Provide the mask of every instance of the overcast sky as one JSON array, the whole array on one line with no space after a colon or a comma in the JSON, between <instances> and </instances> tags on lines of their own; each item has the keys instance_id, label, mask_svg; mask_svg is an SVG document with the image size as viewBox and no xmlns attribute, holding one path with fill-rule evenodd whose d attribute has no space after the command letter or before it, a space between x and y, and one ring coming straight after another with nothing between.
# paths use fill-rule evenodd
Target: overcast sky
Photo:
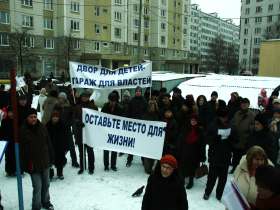
<instances>
[{"instance_id":1,"label":"overcast sky","mask_svg":"<svg viewBox=\"0 0 280 210\"><path fill-rule=\"evenodd\" d=\"M224 18L238 18L240 17L241 1L239 0L191 0L191 3L194 4L199 4L202 11L205 12L209 13L216 12L218 13L219 17ZM239 25L239 19L234 19L234 22Z\"/></svg>"}]
</instances>

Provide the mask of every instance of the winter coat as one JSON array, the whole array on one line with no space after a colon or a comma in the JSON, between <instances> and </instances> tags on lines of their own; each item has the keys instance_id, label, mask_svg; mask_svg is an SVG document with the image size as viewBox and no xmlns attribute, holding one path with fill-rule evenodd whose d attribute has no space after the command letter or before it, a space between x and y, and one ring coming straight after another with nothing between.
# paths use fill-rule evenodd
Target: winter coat
<instances>
[{"instance_id":1,"label":"winter coat","mask_svg":"<svg viewBox=\"0 0 280 210\"><path fill-rule=\"evenodd\" d=\"M66 132L67 132L65 124L60 120L56 123L55 124L50 120L46 125L52 144L54 152L55 157L54 161L54 165L57 167L61 167L65 165L67 160L66 159L65 155L66 153L68 144Z\"/></svg>"},{"instance_id":2,"label":"winter coat","mask_svg":"<svg viewBox=\"0 0 280 210\"><path fill-rule=\"evenodd\" d=\"M203 104L202 106L198 106L198 112L199 120L201 124L205 129L206 127L209 122L207 120L207 104Z\"/></svg>"},{"instance_id":3,"label":"winter coat","mask_svg":"<svg viewBox=\"0 0 280 210\"><path fill-rule=\"evenodd\" d=\"M178 141L178 128L176 120L174 118L170 118L172 119L164 120L167 124L165 130L164 148L163 151L164 154L172 154L177 157L178 153L177 149Z\"/></svg>"},{"instance_id":4,"label":"winter coat","mask_svg":"<svg viewBox=\"0 0 280 210\"><path fill-rule=\"evenodd\" d=\"M270 129L272 132L273 137L274 135L275 141L275 149L277 158L276 161L277 164L280 165L280 120L278 119L272 119L272 121L270 125Z\"/></svg>"},{"instance_id":5,"label":"winter coat","mask_svg":"<svg viewBox=\"0 0 280 210\"><path fill-rule=\"evenodd\" d=\"M22 106L18 104L18 124L20 128L26 119L28 115L28 111L31 107L27 105L26 106Z\"/></svg>"},{"instance_id":6,"label":"winter coat","mask_svg":"<svg viewBox=\"0 0 280 210\"><path fill-rule=\"evenodd\" d=\"M264 128L263 130L259 131L254 131L250 134L247 147L248 149L252 147L253 146L257 146L255 145L262 147L265 151L268 157L274 164L276 163L278 150L277 144L275 139L271 132L268 129Z\"/></svg>"},{"instance_id":7,"label":"winter coat","mask_svg":"<svg viewBox=\"0 0 280 210\"><path fill-rule=\"evenodd\" d=\"M10 94L6 91L0 91L0 109L1 109L8 106L10 103Z\"/></svg>"},{"instance_id":8,"label":"winter coat","mask_svg":"<svg viewBox=\"0 0 280 210\"><path fill-rule=\"evenodd\" d=\"M21 158L23 166L24 171L31 173L36 173L41 172L46 169L50 167L53 162L54 158L54 154L51 142L47 130L43 124L38 121L34 126L28 125L26 121L25 121L21 128L20 133L20 140Z\"/></svg>"},{"instance_id":9,"label":"winter coat","mask_svg":"<svg viewBox=\"0 0 280 210\"><path fill-rule=\"evenodd\" d=\"M207 102L207 116L206 114L207 118L207 122L209 122L213 121L216 117L216 113L217 101L213 101L211 100Z\"/></svg>"},{"instance_id":10,"label":"winter coat","mask_svg":"<svg viewBox=\"0 0 280 210\"><path fill-rule=\"evenodd\" d=\"M232 127L234 135L235 140L236 138L236 143L234 144L234 148L238 149L245 150L247 145L248 139L249 136L254 126L254 120L255 116L253 112L249 110L246 111L240 110L236 112L232 121Z\"/></svg>"},{"instance_id":11,"label":"winter coat","mask_svg":"<svg viewBox=\"0 0 280 210\"><path fill-rule=\"evenodd\" d=\"M176 115L177 112L179 112L182 106L185 102L185 100L181 95L179 96L174 98L174 97L172 98L171 105L172 112Z\"/></svg>"},{"instance_id":12,"label":"winter coat","mask_svg":"<svg viewBox=\"0 0 280 210\"><path fill-rule=\"evenodd\" d=\"M148 179L147 185L145 191L142 203L142 210L188 210L188 204L187 197L183 181L179 178L176 169L170 177L166 178L162 177L160 170L156 170L154 175L153 173Z\"/></svg>"},{"instance_id":13,"label":"winter coat","mask_svg":"<svg viewBox=\"0 0 280 210\"><path fill-rule=\"evenodd\" d=\"M206 160L205 142L204 137L203 130L198 127L193 129L197 130L196 131L198 135L196 142L192 143L188 143L187 141L187 137L190 132L190 129L186 129L181 132L180 131L178 143L179 157L179 166L181 171L184 176L194 176L195 171L199 166L200 162L205 162Z\"/></svg>"},{"instance_id":14,"label":"winter coat","mask_svg":"<svg viewBox=\"0 0 280 210\"><path fill-rule=\"evenodd\" d=\"M218 132L221 131L225 131L229 129L231 129L230 128L229 124L222 124L222 123L218 118L214 120L214 121L208 128L206 136L206 143L209 144L208 155L208 162L214 166L229 166L231 158L232 144L233 140L232 135L232 130L230 130L230 132L229 136L224 139L223 138Z\"/></svg>"},{"instance_id":15,"label":"winter coat","mask_svg":"<svg viewBox=\"0 0 280 210\"><path fill-rule=\"evenodd\" d=\"M116 103L116 105L114 109L115 110L111 110L110 104L109 102L104 104L102 110L101 108L101 112L102 112L114 115L121 116L124 114L123 111L123 110L119 103Z\"/></svg>"},{"instance_id":16,"label":"winter coat","mask_svg":"<svg viewBox=\"0 0 280 210\"><path fill-rule=\"evenodd\" d=\"M190 118L191 114L187 111L179 110L181 111L178 111L175 115L175 119L177 123L178 127L178 131L180 132L185 128L187 124L190 120Z\"/></svg>"},{"instance_id":17,"label":"winter coat","mask_svg":"<svg viewBox=\"0 0 280 210\"><path fill-rule=\"evenodd\" d=\"M54 108L58 103L58 99L56 97L48 96L43 105L44 116L43 114L42 119L42 121L41 121L43 125L46 125L49 120L50 120L51 116L52 113Z\"/></svg>"},{"instance_id":18,"label":"winter coat","mask_svg":"<svg viewBox=\"0 0 280 210\"><path fill-rule=\"evenodd\" d=\"M258 210L279 210L280 208L280 195L273 195L273 196L267 199L263 199L257 198L256 202L256 206Z\"/></svg>"},{"instance_id":19,"label":"winter coat","mask_svg":"<svg viewBox=\"0 0 280 210\"><path fill-rule=\"evenodd\" d=\"M82 136L83 138L82 132L82 128L84 127L82 119L82 108L86 108L94 110L98 110L97 106L95 105L93 101L89 101L87 102L81 102L77 104L74 108L73 113L73 132L75 136L76 144L82 144L83 141Z\"/></svg>"},{"instance_id":20,"label":"winter coat","mask_svg":"<svg viewBox=\"0 0 280 210\"><path fill-rule=\"evenodd\" d=\"M255 182L255 176L250 176L249 172L248 165L246 158L246 155L244 155L241 159L239 164L235 170L233 175L235 183L236 183L239 188L239 189L241 192L245 197L250 204L254 204L256 203L257 193L257 186ZM268 162L270 163L268 164L273 165L271 161Z\"/></svg>"},{"instance_id":21,"label":"winter coat","mask_svg":"<svg viewBox=\"0 0 280 210\"><path fill-rule=\"evenodd\" d=\"M233 119L234 116L236 112L240 110L240 102L237 98L233 103L230 99L227 106L229 110L229 120Z\"/></svg>"},{"instance_id":22,"label":"winter coat","mask_svg":"<svg viewBox=\"0 0 280 210\"><path fill-rule=\"evenodd\" d=\"M129 103L128 110L128 116L129 118L138 119L142 119L143 116L147 109L147 102L143 96L134 96Z\"/></svg>"}]
</instances>

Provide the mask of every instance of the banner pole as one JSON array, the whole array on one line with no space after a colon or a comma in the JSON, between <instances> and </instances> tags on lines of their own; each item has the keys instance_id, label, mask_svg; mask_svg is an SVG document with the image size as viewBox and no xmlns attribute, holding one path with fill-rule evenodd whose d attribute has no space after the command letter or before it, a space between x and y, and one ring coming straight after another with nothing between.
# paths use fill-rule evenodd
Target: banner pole
<instances>
[{"instance_id":1,"label":"banner pole","mask_svg":"<svg viewBox=\"0 0 280 210\"><path fill-rule=\"evenodd\" d=\"M22 181L20 165L19 143L19 139L18 118L17 102L16 97L16 70L17 69L13 68L10 73L11 87L11 99L13 111L13 128L15 147L16 169L17 180L18 192L18 202L19 208L20 210L24 210L23 196Z\"/></svg>"}]
</instances>

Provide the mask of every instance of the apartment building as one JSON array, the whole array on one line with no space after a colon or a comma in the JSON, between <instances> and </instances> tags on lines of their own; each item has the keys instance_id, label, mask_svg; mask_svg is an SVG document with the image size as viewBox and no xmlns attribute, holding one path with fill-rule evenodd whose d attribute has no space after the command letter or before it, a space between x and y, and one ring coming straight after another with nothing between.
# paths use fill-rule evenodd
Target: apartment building
<instances>
[{"instance_id":1,"label":"apartment building","mask_svg":"<svg viewBox=\"0 0 280 210\"><path fill-rule=\"evenodd\" d=\"M44 0L40 1L30 0L0 0L0 76L7 73L12 63L17 64L17 70L28 71L35 76L48 75L52 72L58 76L63 72L68 73L68 64L70 60L105 66L114 69L120 66L133 64L143 60L153 60L153 70L171 70L179 72L188 72L193 69L198 70L198 63L190 57L190 0L178 0L174 1L162 0L142 0L141 22L139 18L140 8L140 0Z\"/></svg>"},{"instance_id":2,"label":"apartment building","mask_svg":"<svg viewBox=\"0 0 280 210\"><path fill-rule=\"evenodd\" d=\"M271 33L274 29L274 25L280 22L280 4L279 0L242 0L241 11L241 19L240 42L239 60L240 66L241 71L251 71L254 75L258 73L260 46L261 42L265 39L267 34ZM279 28L277 28L277 29L279 33Z\"/></svg>"},{"instance_id":3,"label":"apartment building","mask_svg":"<svg viewBox=\"0 0 280 210\"><path fill-rule=\"evenodd\" d=\"M210 48L210 43L218 36L222 36L226 44L234 44L239 46L239 26L235 25L232 20L226 20L219 18L217 13L211 13L209 14L202 11L197 4L192 4L191 7L190 45L190 50L191 54L190 56L199 60L200 62L200 70L207 72L208 70L207 65L210 58L209 50ZM236 49L236 54L238 54L238 46Z\"/></svg>"}]
</instances>

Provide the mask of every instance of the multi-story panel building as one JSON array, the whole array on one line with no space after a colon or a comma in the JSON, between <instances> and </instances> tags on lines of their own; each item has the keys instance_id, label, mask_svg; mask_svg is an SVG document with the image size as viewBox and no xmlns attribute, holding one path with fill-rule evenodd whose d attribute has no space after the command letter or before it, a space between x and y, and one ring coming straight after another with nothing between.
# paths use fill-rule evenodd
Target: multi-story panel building
<instances>
[{"instance_id":1,"label":"multi-story panel building","mask_svg":"<svg viewBox=\"0 0 280 210\"><path fill-rule=\"evenodd\" d=\"M234 44L239 46L239 27L234 24L232 20L224 20L218 17L218 13L212 13L208 14L200 10L199 6L196 4L192 4L191 9L190 44L190 48L191 56L200 60L201 63L199 68L203 71L208 71L207 66L210 57L209 51L210 47L210 43L218 36L222 37L226 44ZM236 53L238 54L238 49L236 49Z\"/></svg>"},{"instance_id":2,"label":"multi-story panel building","mask_svg":"<svg viewBox=\"0 0 280 210\"><path fill-rule=\"evenodd\" d=\"M261 41L265 39L267 34L271 33L273 29L276 22L280 23L280 4L279 0L268 0L270 1L262 0L242 0L241 11L241 20L240 41L239 62L241 71L248 71L254 74L258 73L259 60L260 46Z\"/></svg>"},{"instance_id":3,"label":"multi-story panel building","mask_svg":"<svg viewBox=\"0 0 280 210\"><path fill-rule=\"evenodd\" d=\"M17 0L13 1L3 0L0 3L0 71L9 71L9 64L17 62L18 70L28 71L36 76L44 75L48 76L52 71L54 75L59 75L63 72L68 73L68 64L70 60L105 66L114 69L120 66L128 65L146 60L153 60L153 70L171 70L179 72L188 72L194 66L198 70L197 62L190 58L190 0L142 0L141 15L141 21L139 20L140 6L140 0L44 0L40 1L26 0ZM15 37L24 38L19 43L15 45ZM19 54L19 47L23 53Z\"/></svg>"}]
</instances>

